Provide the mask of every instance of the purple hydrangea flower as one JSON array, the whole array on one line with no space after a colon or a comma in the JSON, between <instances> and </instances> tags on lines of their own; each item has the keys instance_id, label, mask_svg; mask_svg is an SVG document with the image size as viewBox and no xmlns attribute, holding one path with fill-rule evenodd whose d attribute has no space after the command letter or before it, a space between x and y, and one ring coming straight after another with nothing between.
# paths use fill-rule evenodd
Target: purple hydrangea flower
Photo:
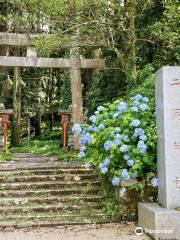
<instances>
[{"instance_id":1,"label":"purple hydrangea flower","mask_svg":"<svg viewBox=\"0 0 180 240\"><path fill-rule=\"evenodd\" d=\"M129 149L127 145L123 144L120 148L120 151L123 153L125 153L129 151Z\"/></svg>"},{"instance_id":2,"label":"purple hydrangea flower","mask_svg":"<svg viewBox=\"0 0 180 240\"><path fill-rule=\"evenodd\" d=\"M111 141L106 141L104 144L104 148L106 151L110 150L113 145L113 142Z\"/></svg>"},{"instance_id":3,"label":"purple hydrangea flower","mask_svg":"<svg viewBox=\"0 0 180 240\"><path fill-rule=\"evenodd\" d=\"M134 127L136 127L140 126L141 123L139 119L136 119L132 120L132 121L130 125Z\"/></svg>"},{"instance_id":4,"label":"purple hydrangea flower","mask_svg":"<svg viewBox=\"0 0 180 240\"><path fill-rule=\"evenodd\" d=\"M80 124L74 124L74 125L72 129L73 132L77 134L80 134L82 132L82 128Z\"/></svg>"},{"instance_id":5,"label":"purple hydrangea flower","mask_svg":"<svg viewBox=\"0 0 180 240\"><path fill-rule=\"evenodd\" d=\"M112 180L112 185L115 186L119 186L120 184L120 179L118 177L114 177Z\"/></svg>"},{"instance_id":6,"label":"purple hydrangea flower","mask_svg":"<svg viewBox=\"0 0 180 240\"><path fill-rule=\"evenodd\" d=\"M95 117L97 116L93 115L88 119L92 122L95 123L97 118Z\"/></svg>"},{"instance_id":7,"label":"purple hydrangea flower","mask_svg":"<svg viewBox=\"0 0 180 240\"><path fill-rule=\"evenodd\" d=\"M127 165L130 167L132 167L134 164L134 160L130 159L127 161Z\"/></svg>"},{"instance_id":8,"label":"purple hydrangea flower","mask_svg":"<svg viewBox=\"0 0 180 240\"><path fill-rule=\"evenodd\" d=\"M157 178L152 178L151 181L152 186L154 187L158 187L159 185L159 179Z\"/></svg>"}]
</instances>

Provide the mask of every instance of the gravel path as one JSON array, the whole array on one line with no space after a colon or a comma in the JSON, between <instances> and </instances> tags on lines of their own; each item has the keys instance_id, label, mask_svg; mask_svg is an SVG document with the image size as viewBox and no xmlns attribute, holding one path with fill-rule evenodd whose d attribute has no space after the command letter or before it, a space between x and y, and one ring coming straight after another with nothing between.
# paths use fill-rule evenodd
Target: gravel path
<instances>
[{"instance_id":1,"label":"gravel path","mask_svg":"<svg viewBox=\"0 0 180 240\"><path fill-rule=\"evenodd\" d=\"M122 240L151 240L147 235L139 236L135 235L134 231L136 226L132 223L127 224L114 224L94 225L68 226L64 226L53 228L26 229L19 230L11 229L0 230L0 240L67 240Z\"/></svg>"}]
</instances>

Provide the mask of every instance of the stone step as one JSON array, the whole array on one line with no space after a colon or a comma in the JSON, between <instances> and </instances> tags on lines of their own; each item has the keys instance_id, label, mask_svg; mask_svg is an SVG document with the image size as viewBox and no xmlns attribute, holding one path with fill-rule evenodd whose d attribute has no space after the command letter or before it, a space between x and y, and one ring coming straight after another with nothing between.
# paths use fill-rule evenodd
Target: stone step
<instances>
[{"instance_id":1,"label":"stone step","mask_svg":"<svg viewBox=\"0 0 180 240\"><path fill-rule=\"evenodd\" d=\"M24 219L18 219L15 221L0 221L0 228L17 228L15 229L22 228L32 228L47 227L51 227L73 225L78 225L95 224L99 224L110 223L111 221L112 220L104 215L97 217L96 216L92 217L87 216L85 217L78 216L76 217L72 215L72 217L67 218L69 217L50 218L47 220L46 218L44 221L40 219L33 219L32 221Z\"/></svg>"},{"instance_id":2,"label":"stone step","mask_svg":"<svg viewBox=\"0 0 180 240\"><path fill-rule=\"evenodd\" d=\"M59 162L49 163L48 162L42 163L20 163L22 164L7 162L9 163L4 163L0 164L0 171L4 171L17 170L26 170L47 169L58 168L65 169L75 169L80 170L85 168L81 165L82 166L74 166L70 168L69 168L65 165L63 165Z\"/></svg>"},{"instance_id":3,"label":"stone step","mask_svg":"<svg viewBox=\"0 0 180 240\"><path fill-rule=\"evenodd\" d=\"M0 176L7 176L23 175L27 176L28 175L47 175L52 174L50 175L67 174L85 174L94 173L94 171L90 169L86 169L84 168L80 169L66 168L59 168L56 167L52 168L42 168L30 169L12 170L8 169L0 170Z\"/></svg>"},{"instance_id":4,"label":"stone step","mask_svg":"<svg viewBox=\"0 0 180 240\"><path fill-rule=\"evenodd\" d=\"M102 202L103 198L101 195L93 195L79 196L69 195L67 196L60 197L56 196L48 197L44 198L40 197L35 197L15 198L0 198L0 206L18 205L37 204L55 204L67 202L77 203L88 202Z\"/></svg>"},{"instance_id":5,"label":"stone step","mask_svg":"<svg viewBox=\"0 0 180 240\"><path fill-rule=\"evenodd\" d=\"M55 181L62 180L67 181L67 180L71 181L88 180L94 180L98 178L97 174L88 174L84 173L86 174L69 174L51 175L35 175L21 176L17 175L17 176L12 175L8 176L0 177L0 183L11 183L28 182L38 182L46 180L47 181Z\"/></svg>"},{"instance_id":6,"label":"stone step","mask_svg":"<svg viewBox=\"0 0 180 240\"><path fill-rule=\"evenodd\" d=\"M0 197L23 197L30 196L34 197L39 196L43 197L52 196L65 196L75 194L73 195L77 195L84 194L85 195L98 193L100 191L96 188L88 187L85 187L81 188L73 188L53 189L48 189L30 190L16 190L0 191Z\"/></svg>"},{"instance_id":7,"label":"stone step","mask_svg":"<svg viewBox=\"0 0 180 240\"><path fill-rule=\"evenodd\" d=\"M23 213L23 215L17 214L10 214L6 215L4 214L0 214L0 222L12 220L18 221L22 219L26 221L27 220L34 220L57 219L72 219L76 218L80 219L90 217L98 218L100 217L104 218L108 218L108 215L103 213L103 211L96 209L96 211L82 211L78 213L72 213L74 212L67 213L57 212L53 214L53 216L48 213L38 213L34 214L30 213Z\"/></svg>"},{"instance_id":8,"label":"stone step","mask_svg":"<svg viewBox=\"0 0 180 240\"><path fill-rule=\"evenodd\" d=\"M101 209L103 205L101 204L103 203L91 202L86 202L82 203L78 203L76 204L68 203L70 204L65 203L51 204L41 204L29 206L30 205L24 206L0 206L0 213L7 213L5 214L11 213L9 214L15 213L22 214L26 212L32 213L43 212L50 212L51 215L53 211L54 212L61 211L66 212L71 211L75 212L79 212L80 210L97 209Z\"/></svg>"},{"instance_id":9,"label":"stone step","mask_svg":"<svg viewBox=\"0 0 180 240\"><path fill-rule=\"evenodd\" d=\"M0 185L1 192L3 190L13 190L34 189L54 189L69 188L71 189L76 187L93 186L97 186L101 183L98 181L74 181L70 182L62 181L51 181L47 182L29 182L11 183L4 183Z\"/></svg>"}]
</instances>

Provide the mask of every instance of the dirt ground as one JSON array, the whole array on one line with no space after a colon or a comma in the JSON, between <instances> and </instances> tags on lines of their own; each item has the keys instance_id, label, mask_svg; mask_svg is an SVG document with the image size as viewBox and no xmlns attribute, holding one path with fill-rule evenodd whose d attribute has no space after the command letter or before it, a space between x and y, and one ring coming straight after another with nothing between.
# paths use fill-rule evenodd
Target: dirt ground
<instances>
[{"instance_id":1,"label":"dirt ground","mask_svg":"<svg viewBox=\"0 0 180 240\"><path fill-rule=\"evenodd\" d=\"M13 229L8 229L0 230L0 240L67 240L122 240L151 240L147 235L138 236L135 234L135 230L136 226L132 223L126 224L115 224L93 225L70 226L52 227L54 228L23 229L19 230Z\"/></svg>"}]
</instances>

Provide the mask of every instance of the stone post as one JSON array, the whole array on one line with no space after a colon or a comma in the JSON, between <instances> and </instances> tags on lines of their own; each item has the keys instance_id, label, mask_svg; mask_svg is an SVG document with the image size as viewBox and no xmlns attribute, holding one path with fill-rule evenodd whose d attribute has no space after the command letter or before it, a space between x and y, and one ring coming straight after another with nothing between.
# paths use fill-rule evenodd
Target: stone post
<instances>
[{"instance_id":1,"label":"stone post","mask_svg":"<svg viewBox=\"0 0 180 240\"><path fill-rule=\"evenodd\" d=\"M180 67L162 67L156 74L156 115L157 125L158 145L157 150L158 170L159 186L158 190L159 204L149 204L139 203L139 226L143 227L145 231L151 234L156 239L180 239L180 163Z\"/></svg>"}]
</instances>

